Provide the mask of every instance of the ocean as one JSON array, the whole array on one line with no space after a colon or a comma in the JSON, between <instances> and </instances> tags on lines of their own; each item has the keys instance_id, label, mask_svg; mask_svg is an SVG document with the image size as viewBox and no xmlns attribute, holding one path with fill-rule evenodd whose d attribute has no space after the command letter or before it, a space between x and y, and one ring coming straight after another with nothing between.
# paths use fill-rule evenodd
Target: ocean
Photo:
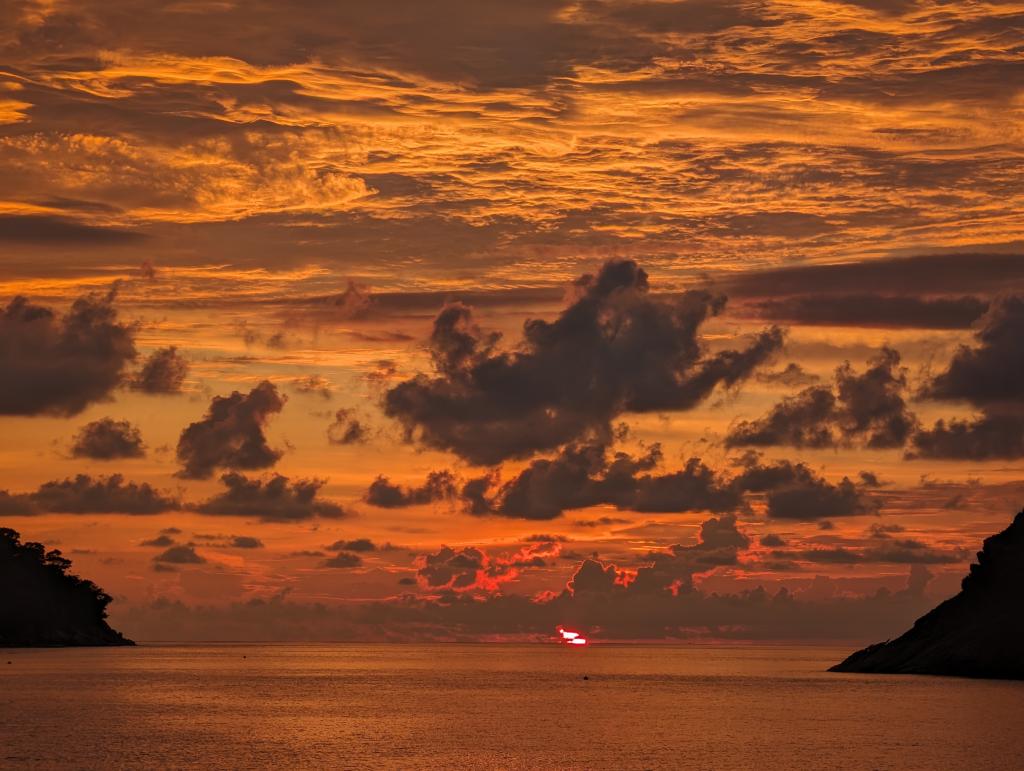
<instances>
[{"instance_id":1,"label":"ocean","mask_svg":"<svg viewBox=\"0 0 1024 771\"><path fill-rule=\"evenodd\" d=\"M1024 769L1024 683L924 677L833 674L824 670L850 652L848 647L664 645L360 644L144 644L134 648L0 650L0 765L6 769L228 768L405 769Z\"/></svg>"}]
</instances>

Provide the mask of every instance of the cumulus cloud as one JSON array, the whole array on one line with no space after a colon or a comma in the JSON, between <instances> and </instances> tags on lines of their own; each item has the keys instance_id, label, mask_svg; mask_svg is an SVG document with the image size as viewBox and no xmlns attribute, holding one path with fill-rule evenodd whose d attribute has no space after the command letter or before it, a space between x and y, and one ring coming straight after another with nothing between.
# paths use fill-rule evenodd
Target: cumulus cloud
<instances>
[{"instance_id":1,"label":"cumulus cloud","mask_svg":"<svg viewBox=\"0 0 1024 771\"><path fill-rule=\"evenodd\" d=\"M162 548L166 548L172 546L176 543L173 538L166 534L161 534L153 538L141 541L139 545L142 546Z\"/></svg>"},{"instance_id":2,"label":"cumulus cloud","mask_svg":"<svg viewBox=\"0 0 1024 771\"><path fill-rule=\"evenodd\" d=\"M181 544L172 546L154 557L154 561L158 563L180 564L202 564L208 561L196 552L194 546L190 544Z\"/></svg>"},{"instance_id":3,"label":"cumulus cloud","mask_svg":"<svg viewBox=\"0 0 1024 771\"><path fill-rule=\"evenodd\" d=\"M362 557L354 553L342 551L337 554L330 557L321 564L325 567L338 568L352 568L361 566L364 563Z\"/></svg>"},{"instance_id":4,"label":"cumulus cloud","mask_svg":"<svg viewBox=\"0 0 1024 771\"><path fill-rule=\"evenodd\" d=\"M253 549L264 548L264 544L260 538L249 536L232 536L227 545L232 548Z\"/></svg>"},{"instance_id":5,"label":"cumulus cloud","mask_svg":"<svg viewBox=\"0 0 1024 771\"><path fill-rule=\"evenodd\" d=\"M744 380L778 351L782 343L781 330L762 331L745 349L708 352L699 334L701 324L722 310L724 299L693 290L667 299L650 295L646 273L634 261L616 260L604 264L597 276L585 275L575 282L575 299L552 323L535 318L525 323L522 342L512 351L498 350L499 334L483 332L474 322L470 308L457 302L447 305L436 317L429 345L436 375L421 375L396 385L385 393L384 412L402 422L408 437L434 448L450 450L471 463L485 465L554 448L587 435L609 436L613 419L621 413L684 410L697 406L718 386L732 386Z\"/></svg>"},{"instance_id":6,"label":"cumulus cloud","mask_svg":"<svg viewBox=\"0 0 1024 771\"><path fill-rule=\"evenodd\" d=\"M0 369L4 373L0 380L0 414L73 416L92 403L105 400L122 381L124 367L136 357L133 329L119 321L113 303L116 292L112 290L106 295L89 294L75 300L68 312L62 316L47 308L31 304L26 298L18 296L0 310Z\"/></svg>"},{"instance_id":7,"label":"cumulus cloud","mask_svg":"<svg viewBox=\"0 0 1024 771\"><path fill-rule=\"evenodd\" d=\"M196 506L196 511L204 514L251 517L268 522L290 522L306 520L314 517L339 518L347 515L343 507L330 501L318 499L318 493L326 481L317 479L301 479L293 482L286 476L274 474L264 479L254 479L237 472L230 472L221 476L220 480L227 490Z\"/></svg>"},{"instance_id":8,"label":"cumulus cloud","mask_svg":"<svg viewBox=\"0 0 1024 771\"><path fill-rule=\"evenodd\" d=\"M369 428L358 418L352 409L342 408L336 411L333 422L329 425L327 432L329 443L343 445L356 444L366 442L369 437Z\"/></svg>"},{"instance_id":9,"label":"cumulus cloud","mask_svg":"<svg viewBox=\"0 0 1024 771\"><path fill-rule=\"evenodd\" d=\"M772 519L803 521L825 520L829 518L876 514L881 506L880 500L866 492L870 485L855 483L845 476L837 483L833 483L817 474L805 464L784 460L764 465L752 454L743 459L743 469L735 479L735 485L746 492L765 494L767 516Z\"/></svg>"},{"instance_id":10,"label":"cumulus cloud","mask_svg":"<svg viewBox=\"0 0 1024 771\"><path fill-rule=\"evenodd\" d=\"M364 538L350 540L338 540L326 548L331 551L346 551L363 553L376 551L377 547L370 539Z\"/></svg>"},{"instance_id":11,"label":"cumulus cloud","mask_svg":"<svg viewBox=\"0 0 1024 771\"><path fill-rule=\"evenodd\" d=\"M781 401L764 416L754 421L742 421L731 427L725 444L730 447L787 445L799 447L822 448L858 443L871 448L887 448L902 447L918 422L908 408L903 395L907 387L906 372L899 367L900 355L886 346L862 374L856 374L848 362L836 369L833 386L813 386Z\"/></svg>"},{"instance_id":12,"label":"cumulus cloud","mask_svg":"<svg viewBox=\"0 0 1024 771\"><path fill-rule=\"evenodd\" d=\"M134 375L130 381L131 388L150 394L173 394L180 393L189 371L189 364L177 351L175 345L155 350L145 361L141 369Z\"/></svg>"},{"instance_id":13,"label":"cumulus cloud","mask_svg":"<svg viewBox=\"0 0 1024 771\"><path fill-rule=\"evenodd\" d=\"M264 431L269 416L282 410L286 399L270 381L263 381L246 395L234 390L228 397L215 396L202 420L192 423L182 431L177 448L177 457L182 466L179 476L198 479L209 478L217 467L241 470L252 470L272 467L283 453L269 446Z\"/></svg>"},{"instance_id":14,"label":"cumulus cloud","mask_svg":"<svg viewBox=\"0 0 1024 771\"><path fill-rule=\"evenodd\" d=\"M959 346L946 370L933 377L924 387L920 395L924 399L967 402L979 410L981 414L969 419L938 420L931 428L923 428L914 434L907 458L930 458L976 460L1024 457L1024 391L1020 388L1024 378L1024 295L1005 295L996 298L975 331L976 344Z\"/></svg>"},{"instance_id":15,"label":"cumulus cloud","mask_svg":"<svg viewBox=\"0 0 1024 771\"><path fill-rule=\"evenodd\" d=\"M422 485L415 487L409 487L393 484L385 476L380 476L370 485L365 497L366 503L383 508L399 508L417 505L423 505L453 498L456 494L455 478L451 471L434 471L429 474Z\"/></svg>"},{"instance_id":16,"label":"cumulus cloud","mask_svg":"<svg viewBox=\"0 0 1024 771\"><path fill-rule=\"evenodd\" d=\"M107 460L144 457L145 450L139 429L126 420L116 421L107 417L89 423L82 427L74 437L71 448L71 456L90 458L96 460Z\"/></svg>"},{"instance_id":17,"label":"cumulus cloud","mask_svg":"<svg viewBox=\"0 0 1024 771\"><path fill-rule=\"evenodd\" d=\"M565 511L610 503L620 509L646 512L729 511L740 505L742 496L729 479L722 478L695 457L688 460L681 470L659 474L652 472L663 460L660 445L652 445L643 455L635 457L623 452L609 453L604 443L593 442L566 445L555 458L535 459L514 477L498 486L495 475L471 481L462 487L462 496L473 514L492 514L509 517L537 520L555 519Z\"/></svg>"},{"instance_id":18,"label":"cumulus cloud","mask_svg":"<svg viewBox=\"0 0 1024 771\"><path fill-rule=\"evenodd\" d=\"M678 513L690 511L729 513L748 506L748 494L764 496L769 518L809 521L877 513L881 503L867 492L878 484L871 473L863 472L855 483L846 477L833 484L806 465L784 460L765 465L753 451L736 460L739 470L735 475L713 470L697 457L688 459L679 470L656 471L663 460L660 444L654 444L637 456L622 451L612 452L601 442L566 444L555 457L535 459L511 478L502 483L497 471L463 481L459 487L452 472L433 472L424 485L417 488L398 487L380 476L371 486L365 500L383 507L397 507L457 496L467 513L477 516L496 516L541 521L555 519L567 511L608 504L621 510L654 513ZM574 523L584 528L630 523L624 519L603 517Z\"/></svg>"},{"instance_id":19,"label":"cumulus cloud","mask_svg":"<svg viewBox=\"0 0 1024 771\"><path fill-rule=\"evenodd\" d=\"M156 514L181 509L179 499L163 494L148 483L125 482L123 476L119 474L94 478L85 474L79 474L75 477L47 482L39 486L35 492L13 494L0 490L0 513L11 515L30 515L48 513L90 514L95 513L118 513L140 515Z\"/></svg>"},{"instance_id":20,"label":"cumulus cloud","mask_svg":"<svg viewBox=\"0 0 1024 771\"><path fill-rule=\"evenodd\" d=\"M558 542L528 543L511 554L490 554L477 547L466 547L459 549L444 546L437 552L420 555L417 559L417 577L423 587L435 591L464 592L472 590L494 591L503 583L516 579L523 569L545 567L548 558L557 556L562 548Z\"/></svg>"}]
</instances>

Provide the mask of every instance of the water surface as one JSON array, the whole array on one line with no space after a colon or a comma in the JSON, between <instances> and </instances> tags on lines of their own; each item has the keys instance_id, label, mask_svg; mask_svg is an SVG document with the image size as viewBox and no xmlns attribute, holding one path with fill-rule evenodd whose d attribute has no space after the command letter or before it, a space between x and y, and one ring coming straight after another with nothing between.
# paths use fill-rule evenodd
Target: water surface
<instances>
[{"instance_id":1,"label":"water surface","mask_svg":"<svg viewBox=\"0 0 1024 771\"><path fill-rule=\"evenodd\" d=\"M922 677L833 674L823 670L849 652L846 648L759 646L673 646L595 645L584 648L537 645L431 645L294 644L150 645L125 649L0 650L0 766L7 768L327 768L890 769L1018 769L1024 767L1024 683Z\"/></svg>"}]
</instances>

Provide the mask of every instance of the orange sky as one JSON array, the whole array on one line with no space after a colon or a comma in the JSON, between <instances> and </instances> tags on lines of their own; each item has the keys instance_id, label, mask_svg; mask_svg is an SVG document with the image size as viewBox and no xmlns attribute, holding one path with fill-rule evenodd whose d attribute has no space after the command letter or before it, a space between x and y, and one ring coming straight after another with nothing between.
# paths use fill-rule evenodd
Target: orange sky
<instances>
[{"instance_id":1,"label":"orange sky","mask_svg":"<svg viewBox=\"0 0 1024 771\"><path fill-rule=\"evenodd\" d=\"M614 568L613 602L644 608L646 581L660 582L654 593L786 591L810 603L895 593L894 626L913 619L901 591L924 603L952 593L982 538L1002 528L1019 506L1024 409L1012 378L1024 374L1022 159L1024 155L1024 2L651 1L218 2L41 1L4 3L0 20L0 305L7 306L0 366L0 523L61 550L116 598L111 617L133 635L252 636L316 602L335 609L379 600L377 615L308 633L365 637L536 632L541 624L510 595L540 606L565 589L587 557ZM656 605L625 636L708 634L801 637L801 629ZM124 503L54 503L41 486L82 475L152 486L162 512L126 513ZM568 362L585 344L524 340L524 321L563 319L593 300L605 340L578 363ZM636 492L683 468L698 457L728 503L712 505L691 491L659 508ZM183 431L236 390L244 403L222 430L201 473L191 473ZM808 388L837 405L827 419L780 418L771 440L739 442L741 431ZM293 509L265 496L227 515L218 501L232 472L264 485L281 473ZM603 454L584 481L517 476L583 445ZM658 442L663 455L626 498L608 493L614 453L640 458ZM164 388L139 385L149 357L173 345L188 374ZM805 475L784 489L751 489L743 473L789 462ZM138 439L109 453L82 440L106 417ZM629 260L647 273L598 298L600 280L580 281ZM92 292L91 312L117 313L74 338L72 302ZM709 362L730 371L689 403L680 396ZM689 289L728 299L691 328L681 319L699 299ZM379 475L401 488L402 506L375 506L369 487ZM247 396L267 380L281 404L253 419ZM486 511L473 514L463 484L491 474ZM56 314L44 323L13 312L18 294ZM415 494L431 471L451 471L451 491ZM136 355L96 352L108 333L122 335ZM777 334L757 361L734 360L766 334ZM302 480L321 480L312 503L292 501ZM521 433L522 451L494 451L490 434L503 440ZM713 517L730 533L719 545L700 526ZM259 598L276 610L244 620L242 609ZM664 365L675 379L666 399L653 384ZM446 333L435 316L470 307ZM554 512L529 509L554 495L569 501ZM784 492L803 514L779 514ZM964 432L948 442L938 419ZM495 628L487 608L515 621Z\"/></svg>"}]
</instances>

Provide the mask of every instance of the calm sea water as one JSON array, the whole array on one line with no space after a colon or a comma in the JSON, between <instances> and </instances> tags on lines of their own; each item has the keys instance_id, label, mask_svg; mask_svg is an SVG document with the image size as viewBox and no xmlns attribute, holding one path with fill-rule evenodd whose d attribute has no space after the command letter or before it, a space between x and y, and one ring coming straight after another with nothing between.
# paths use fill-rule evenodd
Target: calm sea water
<instances>
[{"instance_id":1,"label":"calm sea water","mask_svg":"<svg viewBox=\"0 0 1024 771\"><path fill-rule=\"evenodd\" d=\"M849 651L839 648L756 646L735 647L606 645L577 648L537 645L256 645L146 645L131 649L0 650L0 766L7 768L418 768L995 769L1024 769L1024 684L921 677L839 675L823 671Z\"/></svg>"}]
</instances>

